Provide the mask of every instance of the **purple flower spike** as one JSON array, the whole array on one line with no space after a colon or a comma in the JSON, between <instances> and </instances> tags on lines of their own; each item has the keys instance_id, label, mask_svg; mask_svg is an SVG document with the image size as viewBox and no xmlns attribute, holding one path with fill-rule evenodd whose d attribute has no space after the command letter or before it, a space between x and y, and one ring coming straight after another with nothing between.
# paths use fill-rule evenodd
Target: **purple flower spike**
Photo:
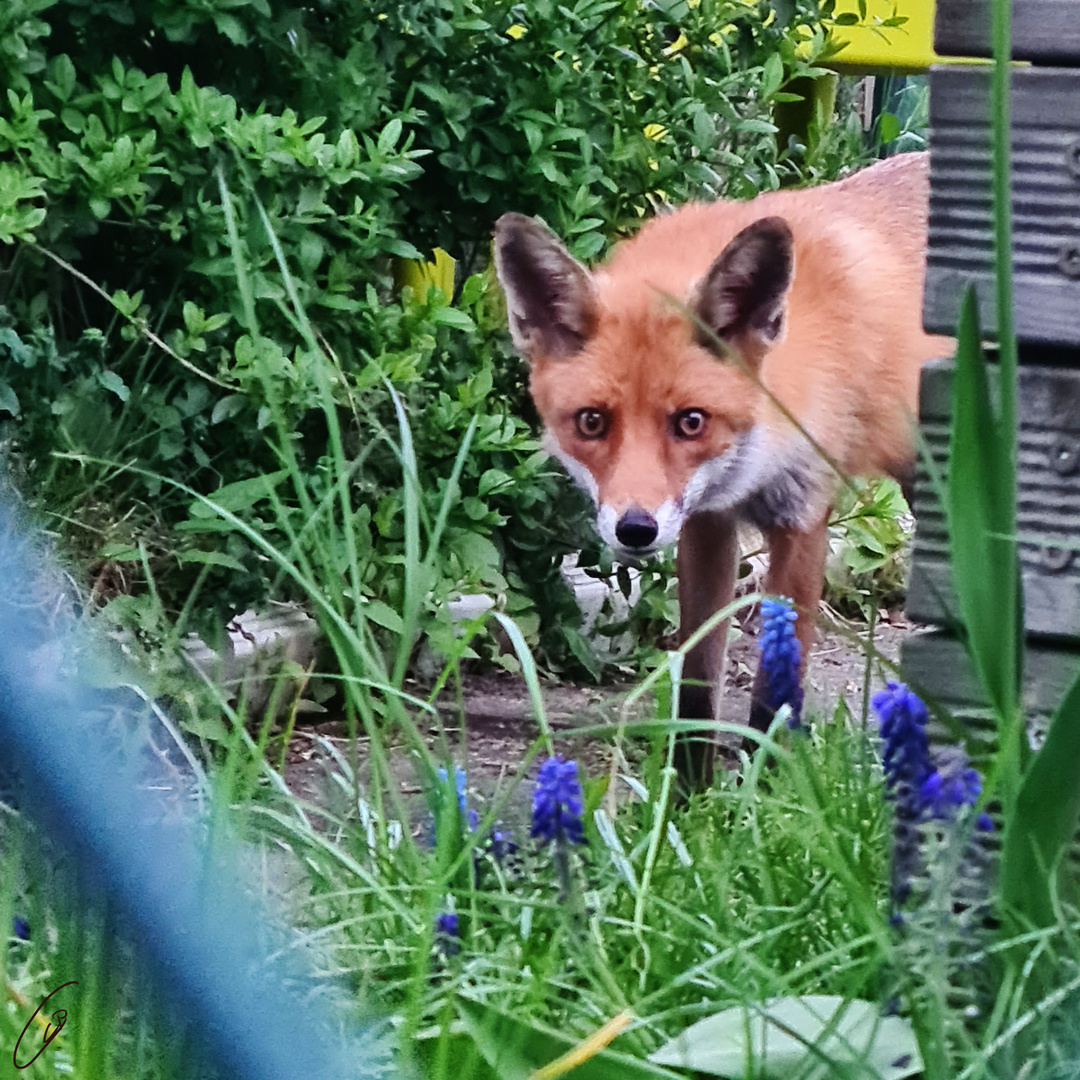
<instances>
[{"instance_id":1,"label":"purple flower spike","mask_svg":"<svg viewBox=\"0 0 1080 1080\"><path fill-rule=\"evenodd\" d=\"M460 934L459 916L455 913L441 913L435 920L436 933L458 938Z\"/></svg>"},{"instance_id":2,"label":"purple flower spike","mask_svg":"<svg viewBox=\"0 0 1080 1080\"><path fill-rule=\"evenodd\" d=\"M925 816L937 820L952 820L961 808L975 806L982 792L982 778L978 771L972 767L966 754L961 748L955 747L942 752L936 768L920 786L919 795ZM976 827L982 831L993 831L993 822L987 814L981 812L976 820Z\"/></svg>"},{"instance_id":3,"label":"purple flower spike","mask_svg":"<svg viewBox=\"0 0 1080 1080\"><path fill-rule=\"evenodd\" d=\"M436 944L445 956L455 956L461 951L459 916L454 912L440 913L435 920L435 936Z\"/></svg>"},{"instance_id":4,"label":"purple flower spike","mask_svg":"<svg viewBox=\"0 0 1080 1080\"><path fill-rule=\"evenodd\" d=\"M919 794L926 812L930 817L940 820L950 820L960 808L974 805L978 800L982 787L981 777L977 771L969 766L967 757L962 750L956 749L943 754L937 769L930 774L920 787Z\"/></svg>"},{"instance_id":5,"label":"purple flower spike","mask_svg":"<svg viewBox=\"0 0 1080 1080\"><path fill-rule=\"evenodd\" d=\"M872 704L878 716L881 736L885 744L883 759L887 787L894 796L905 787L904 797L911 799L915 797L932 772L925 726L928 716L925 704L904 683L888 682L886 689L872 696Z\"/></svg>"},{"instance_id":6,"label":"purple flower spike","mask_svg":"<svg viewBox=\"0 0 1080 1080\"><path fill-rule=\"evenodd\" d=\"M462 820L466 822L470 831L475 831L479 821L478 812L473 808L467 808L467 775L465 770L459 766L455 766L455 787L458 805ZM437 774L444 786L448 779L448 770L444 767L439 767Z\"/></svg>"},{"instance_id":7,"label":"purple flower spike","mask_svg":"<svg viewBox=\"0 0 1080 1080\"><path fill-rule=\"evenodd\" d=\"M455 766L455 787L459 809L464 818L466 814L466 793L467 775L464 769L459 766ZM440 780L444 785L448 779L448 770L444 767L438 767L437 774Z\"/></svg>"},{"instance_id":8,"label":"purple flower spike","mask_svg":"<svg viewBox=\"0 0 1080 1080\"><path fill-rule=\"evenodd\" d=\"M880 734L884 744L882 757L888 796L894 803L894 826L892 872L892 892L894 903L900 905L908 899L920 862L920 839L919 825L923 818L922 786L933 771L925 729L927 710L922 701L902 683L888 682L886 689L872 696L872 704L878 716Z\"/></svg>"},{"instance_id":9,"label":"purple flower spike","mask_svg":"<svg viewBox=\"0 0 1080 1080\"><path fill-rule=\"evenodd\" d=\"M540 768L534 792L531 837L538 838L543 842L564 840L576 844L586 844L582 820L583 808L583 792L578 776L578 764L575 760L565 761L560 754L545 761Z\"/></svg>"},{"instance_id":10,"label":"purple flower spike","mask_svg":"<svg viewBox=\"0 0 1080 1080\"><path fill-rule=\"evenodd\" d=\"M790 728L800 727L803 696L801 681L801 645L795 633L795 624L798 616L787 599L765 599L761 603L762 629L758 644L766 683L766 705L775 711L786 704L791 707Z\"/></svg>"}]
</instances>

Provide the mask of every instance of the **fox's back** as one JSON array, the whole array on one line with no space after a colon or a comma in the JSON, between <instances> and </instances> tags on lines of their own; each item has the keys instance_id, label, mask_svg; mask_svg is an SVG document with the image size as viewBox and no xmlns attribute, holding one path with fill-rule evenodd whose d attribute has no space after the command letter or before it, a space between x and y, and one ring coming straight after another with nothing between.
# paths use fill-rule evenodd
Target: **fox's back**
<instances>
[{"instance_id":1,"label":"fox's back","mask_svg":"<svg viewBox=\"0 0 1080 1080\"><path fill-rule=\"evenodd\" d=\"M648 279L653 286L681 297L689 283L701 276L738 231L760 218L777 215L789 222L796 239L796 254L811 267L820 262L814 247L824 239L849 246L853 232L861 239L875 238L893 250L902 264L918 266L926 241L929 155L915 152L886 159L847 178L813 188L765 192L750 200L689 204L648 221L634 237L616 247L604 271L621 282ZM800 276L797 263L796 288Z\"/></svg>"}]
</instances>

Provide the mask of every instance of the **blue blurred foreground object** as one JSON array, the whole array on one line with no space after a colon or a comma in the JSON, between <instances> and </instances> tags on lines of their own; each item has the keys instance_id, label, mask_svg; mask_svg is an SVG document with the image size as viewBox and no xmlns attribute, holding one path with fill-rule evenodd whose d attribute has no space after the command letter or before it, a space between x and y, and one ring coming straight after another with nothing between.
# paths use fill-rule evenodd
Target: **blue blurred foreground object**
<instances>
[{"instance_id":1,"label":"blue blurred foreground object","mask_svg":"<svg viewBox=\"0 0 1080 1080\"><path fill-rule=\"evenodd\" d=\"M346 1080L389 1075L371 1061L375 1043L358 1032L347 1040L334 1031L334 989L316 981L286 949L271 957L266 943L269 913L261 909L238 880L243 858L240 846L215 828L211 852L204 821L181 820L147 780L150 758L135 738L122 737L95 718L93 706L102 692L89 690L64 671L64 658L71 653L70 635L56 625L55 607L33 604L34 585L42 579L44 555L16 529L10 512L0 506L0 730L0 760L10 760L21 776L26 812L63 845L84 880L97 884L118 927L136 947L148 972L196 1040L201 1040L223 1075L240 1080Z\"/></svg>"}]
</instances>

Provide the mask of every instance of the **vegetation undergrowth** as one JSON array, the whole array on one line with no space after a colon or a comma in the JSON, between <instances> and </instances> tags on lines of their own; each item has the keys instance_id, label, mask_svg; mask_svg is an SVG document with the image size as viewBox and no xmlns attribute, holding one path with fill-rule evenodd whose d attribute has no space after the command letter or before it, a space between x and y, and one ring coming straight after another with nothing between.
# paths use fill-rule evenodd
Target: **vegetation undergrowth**
<instances>
[{"instance_id":1,"label":"vegetation undergrowth","mask_svg":"<svg viewBox=\"0 0 1080 1080\"><path fill-rule=\"evenodd\" d=\"M733 0L641 5L634 0L515 5L487 0L299 7L261 0L132 4L79 0L13 0L1 18L0 170L0 405L5 453L22 473L21 489L48 518L74 564L94 582L95 603L123 596L117 613L150 641L162 641L147 576L170 624L212 635L237 612L283 595L259 552L239 530L211 527L173 480L225 502L260 532L278 525L255 477L281 474L264 438L274 407L285 412L311 497L322 497L330 445L316 376L326 349L336 358L335 396L368 536L358 552L364 595L393 635L404 590L399 464L380 432L397 426L391 386L409 413L423 500L433 516L468 425L480 417L419 620L438 650L446 642L446 600L458 591L493 593L516 619L545 669L598 676L605 660L579 632L560 564L571 553L589 573L615 579L587 526L583 500L542 457L531 428L521 366L512 355L487 264L491 224L507 208L542 215L588 259L665 202L751 194L787 183L830 178L868 152L849 100L837 126L815 120L780 143L773 110L801 103L789 88L823 77L831 6L800 0L779 12ZM671 627L670 563L646 571L641 602L628 618L638 640L654 643ZM401 260L425 258L436 244L457 261L441 291L404 287ZM248 192L258 193L274 235L293 266L295 292L312 322L317 352L299 331L269 234ZM232 214L250 268L251 305L233 272L222 183L233 192Z\"/></svg>"}]
</instances>

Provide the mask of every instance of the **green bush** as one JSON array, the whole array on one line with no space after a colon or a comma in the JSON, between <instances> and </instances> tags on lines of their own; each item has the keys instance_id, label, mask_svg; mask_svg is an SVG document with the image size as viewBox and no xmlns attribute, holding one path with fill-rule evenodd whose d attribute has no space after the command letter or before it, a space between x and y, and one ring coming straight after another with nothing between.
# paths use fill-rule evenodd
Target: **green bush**
<instances>
[{"instance_id":1,"label":"green bush","mask_svg":"<svg viewBox=\"0 0 1080 1080\"><path fill-rule=\"evenodd\" d=\"M663 201L752 193L798 177L804 148L778 149L769 111L792 76L808 74L825 45L817 3L799 0L776 14L763 2L596 0L511 5L490 0L289 4L267 0L11 0L0 14L0 68L8 91L0 107L0 411L40 500L83 527L72 531L87 559L135 559L138 537L166 608L178 612L198 580L204 622L266 597L267 567L241 534L202 529L175 481L207 494L281 467L264 435L277 407L295 430L295 449L317 494L327 442L316 377L326 372L358 459L352 478L369 513L371 595L393 607L400 582L396 507L401 465L383 431L394 426L389 385L403 396L414 433L424 496L435 506L462 433L475 414L481 422L427 608L435 631L453 589L479 587L500 592L552 661L571 653L590 663L557 571L562 554L589 544L585 505L541 459L530 429L521 365L511 353L486 265L491 224L505 208L541 214L587 258ZM438 243L459 259L458 298L399 294L392 288L392 259L418 256ZM315 327L319 349L310 348L298 326L298 302ZM231 219L238 230L244 273L239 274L226 239ZM290 299L274 245L297 283ZM259 506L241 508L258 522Z\"/></svg>"}]
</instances>

